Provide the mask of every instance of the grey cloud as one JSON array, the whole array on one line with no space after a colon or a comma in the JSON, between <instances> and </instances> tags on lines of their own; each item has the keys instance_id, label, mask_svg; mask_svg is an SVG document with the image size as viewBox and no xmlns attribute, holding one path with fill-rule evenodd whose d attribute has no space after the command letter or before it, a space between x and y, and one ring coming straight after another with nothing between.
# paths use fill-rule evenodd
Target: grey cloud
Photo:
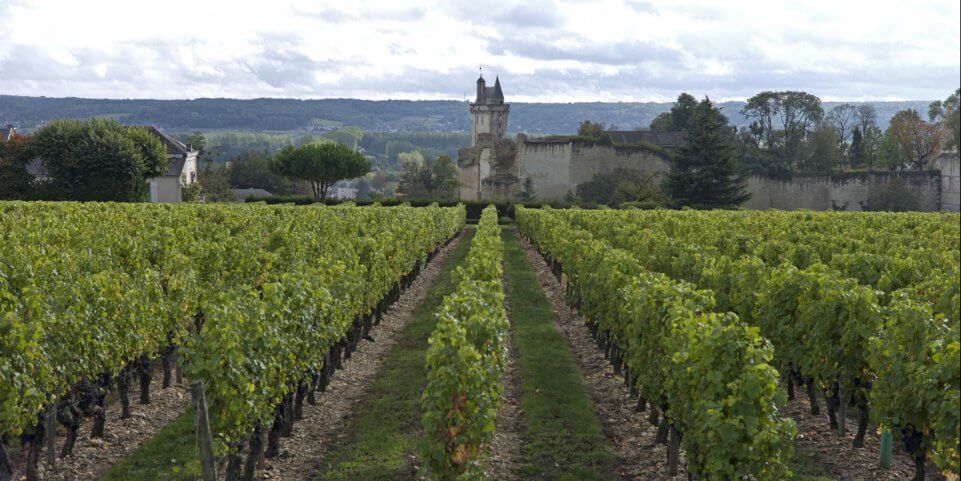
<instances>
[{"instance_id":1,"label":"grey cloud","mask_svg":"<svg viewBox=\"0 0 961 481\"><path fill-rule=\"evenodd\" d=\"M555 61L560 60L570 60L588 63L614 65L635 64L654 61L675 62L680 59L681 53L671 48L658 46L653 44L633 41L610 44L597 44L583 38L573 38L575 47L560 46L561 35L556 35L552 38L541 40L519 35L513 37L491 40L489 44L489 51L500 56L509 53L519 56L539 60ZM566 35L566 40L572 39L571 35Z\"/></svg>"},{"instance_id":2,"label":"grey cloud","mask_svg":"<svg viewBox=\"0 0 961 481\"><path fill-rule=\"evenodd\" d=\"M823 97L843 98L892 96L923 99L942 98L957 86L959 75L956 58L922 68L898 65L894 59L913 50L894 40L855 42L788 30L778 33L780 41L824 49L852 49L868 60L863 67L839 64L794 67L782 57L764 57L754 47L754 32L734 32L721 40L680 32L674 47L636 40L601 44L561 30L562 21L548 3L506 5L494 0L480 16L476 2L455 2L439 7L477 25L498 26L490 37L471 31L479 44L486 45L486 55L464 60L464 64L485 63L485 72L499 73L507 98L523 96L562 102L575 96L675 98L680 91L726 98L748 97L762 90L802 89ZM219 96L379 97L396 94L410 97L443 96L455 99L470 98L476 71L472 66L450 70L421 68L418 56L401 37L390 42L387 50L412 61L388 74L360 76L351 72L362 71L378 59L355 58L331 60L310 58L297 34L278 32L259 35L260 52L249 57L211 62L196 70L179 56L183 47L193 48L192 40L174 39L118 45L109 51L70 49L78 65L63 65L37 47L9 42L0 45L0 92L30 95L127 96L179 98L215 93ZM426 14L422 7L356 16L332 9L308 15L330 22L348 22L378 19L418 20ZM575 64L574 68L542 68L532 73L515 74L499 63L506 54L541 62L564 61ZM730 73L711 76L698 67L710 61L722 62ZM675 7L633 2L633 9L653 13ZM317 72L338 73L336 82L317 82ZM723 15L722 11L706 8L700 15L710 17ZM589 74L599 65L615 75ZM0 0L0 18L11 4ZM0 38L9 25L0 20ZM99 70L106 67L105 79Z\"/></svg>"},{"instance_id":3,"label":"grey cloud","mask_svg":"<svg viewBox=\"0 0 961 481\"><path fill-rule=\"evenodd\" d=\"M687 91L699 97L708 94L714 97L749 97L763 90L784 90L789 89L806 90L822 97L856 97L868 92L888 92L891 85L912 86L901 90L914 98L935 98L938 91L951 84L952 77L957 84L957 73L948 68L915 73L904 72L899 78L886 77L882 75L808 72L788 73L769 71L737 71L729 75L719 76L707 76L694 71L676 70L660 76L652 76L640 68L626 68L614 76L597 76L586 79L566 71L552 70L540 70L535 75L518 78L504 75L505 95L512 93L506 82L514 84L515 88L531 95L541 92L550 86L557 86L556 94L563 95L563 91L593 91L629 96L645 92L671 98L683 91Z\"/></svg>"},{"instance_id":4,"label":"grey cloud","mask_svg":"<svg viewBox=\"0 0 961 481\"><path fill-rule=\"evenodd\" d=\"M395 10L372 10L366 11L361 15L354 14L333 8L325 8L315 12L298 9L297 14L304 16L309 17L329 23L339 23L351 21L366 20L383 20L414 21L422 19L426 14L426 9L423 7L412 7Z\"/></svg>"},{"instance_id":5,"label":"grey cloud","mask_svg":"<svg viewBox=\"0 0 961 481\"><path fill-rule=\"evenodd\" d=\"M355 17L345 12L329 8L326 8L316 12L311 12L297 9L298 15L312 18L329 23L338 23L353 20L356 18Z\"/></svg>"},{"instance_id":6,"label":"grey cloud","mask_svg":"<svg viewBox=\"0 0 961 481\"><path fill-rule=\"evenodd\" d=\"M314 79L314 73L322 69L337 68L338 64L331 62L318 62L301 53L292 51L272 51L261 57L244 63L245 68L261 81L275 88L282 88L294 85L301 85L308 86L316 83Z\"/></svg>"},{"instance_id":7,"label":"grey cloud","mask_svg":"<svg viewBox=\"0 0 961 481\"><path fill-rule=\"evenodd\" d=\"M295 40L281 37L263 39L264 53L240 62L226 62L209 65L223 75L213 76L196 72L177 58L175 44L128 45L109 55L95 51L76 50L71 53L80 61L78 66L61 65L32 47L16 46L0 64L0 70L5 80L2 92L32 95L70 95L89 96L91 91L107 96L119 95L176 98L196 96L190 92L222 92L222 96L290 96L322 97L381 96L388 93L413 97L442 96L455 99L470 98L476 73L472 68L445 72L411 67L383 76L360 76L350 73L353 63L314 60L293 48ZM866 95L880 96L891 95L922 99L945 97L948 87L957 84L958 72L949 65L922 70L879 68L836 72L785 72L775 63L756 58L740 58L732 61L732 73L725 75L706 75L668 57L664 59L636 63L642 57L621 59L634 63L619 64L615 75L585 75L582 70L545 68L529 74L514 74L494 59L484 69L499 74L507 97L539 97L560 102L573 96L656 97L671 99L683 90L701 96L745 98L763 90L802 89L823 97L850 98ZM336 83L318 83L313 75L319 71L341 72L343 76ZM96 69L103 64L107 67L107 79L102 79Z\"/></svg>"},{"instance_id":8,"label":"grey cloud","mask_svg":"<svg viewBox=\"0 0 961 481\"><path fill-rule=\"evenodd\" d=\"M319 61L311 58L298 49L303 40L296 34L276 32L257 35L255 43L262 46L262 52L258 55L239 62L238 66L258 80L276 89L282 89L290 87L308 87L316 83L314 74L318 71L341 68L342 64L332 61Z\"/></svg>"},{"instance_id":9,"label":"grey cloud","mask_svg":"<svg viewBox=\"0 0 961 481\"><path fill-rule=\"evenodd\" d=\"M21 81L44 82L62 82L103 80L98 72L99 66L106 66L111 80L123 82L132 82L138 79L137 73L143 69L137 65L144 60L132 45L122 46L113 53L108 54L97 50L73 49L68 53L77 60L76 65L64 64L51 57L44 51L33 46L14 45L5 58L0 59L0 76L11 82Z\"/></svg>"},{"instance_id":10,"label":"grey cloud","mask_svg":"<svg viewBox=\"0 0 961 481\"><path fill-rule=\"evenodd\" d=\"M497 22L511 25L523 28L535 27L554 28L559 27L563 22L563 18L557 13L556 5L550 2L532 3L523 4L515 7L503 14L496 17Z\"/></svg>"},{"instance_id":11,"label":"grey cloud","mask_svg":"<svg viewBox=\"0 0 961 481\"><path fill-rule=\"evenodd\" d=\"M649 13L654 14L659 12L659 8L655 5L647 1L639 0L634 1L627 1L626 4L628 6L632 9L639 12L644 13Z\"/></svg>"},{"instance_id":12,"label":"grey cloud","mask_svg":"<svg viewBox=\"0 0 961 481\"><path fill-rule=\"evenodd\" d=\"M447 0L439 9L452 17L480 26L491 26L500 28L529 29L560 28L563 23L563 19L559 14L555 2L551 0L524 0L519 2L498 0L487 0L480 8L475 0Z\"/></svg>"},{"instance_id":13,"label":"grey cloud","mask_svg":"<svg viewBox=\"0 0 961 481\"><path fill-rule=\"evenodd\" d=\"M412 8L404 9L392 12L383 12L379 14L375 12L368 14L368 18L379 18L395 20L402 20L409 21L422 19L426 14L426 9L422 7L414 7Z\"/></svg>"},{"instance_id":14,"label":"grey cloud","mask_svg":"<svg viewBox=\"0 0 961 481\"><path fill-rule=\"evenodd\" d=\"M469 70L444 73L432 70L419 68L410 68L401 72L381 77L359 76L351 75L339 82L340 86L349 85L358 91L381 92L393 92L424 95L442 93L448 94L452 98L460 99L466 93L471 93L476 79L476 71Z\"/></svg>"}]
</instances>

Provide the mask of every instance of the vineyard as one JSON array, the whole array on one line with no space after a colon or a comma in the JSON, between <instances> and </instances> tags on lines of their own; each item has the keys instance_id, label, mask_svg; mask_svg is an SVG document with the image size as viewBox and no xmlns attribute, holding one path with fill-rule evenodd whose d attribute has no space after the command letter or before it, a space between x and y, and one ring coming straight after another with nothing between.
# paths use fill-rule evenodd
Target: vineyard
<instances>
[{"instance_id":1,"label":"vineyard","mask_svg":"<svg viewBox=\"0 0 961 481\"><path fill-rule=\"evenodd\" d=\"M825 393L830 425L844 435L848 406L858 407L858 425L854 445L861 446L871 416L885 430L900 433L906 450L916 460L916 479L923 479L928 456L941 469L957 473L959 464L959 382L961 378L959 351L959 229L957 215L922 215L688 212L535 211L521 208L518 213L519 230L538 245L559 278L562 272L569 276L568 290L574 306L585 314L600 345L607 351L616 371L626 369L625 382L639 394L639 409L649 402L652 423L662 414L661 428L688 451L689 471L715 479L735 479L750 475L762 480L784 478L783 461L794 427L776 415L781 404L778 378L785 380L788 397L794 398L796 385L806 385L814 415L818 409L818 393Z\"/></svg>"},{"instance_id":2,"label":"vineyard","mask_svg":"<svg viewBox=\"0 0 961 481\"><path fill-rule=\"evenodd\" d=\"M54 424L44 419L49 412L71 429L62 455L69 455L83 416L94 416L93 433L102 435L104 394L115 388L123 404L132 370L149 386L152 359L161 359L166 367L176 357L185 377L198 383L210 417L197 423L212 433L211 454L227 457L228 479L243 469L250 479L261 450L275 456L280 436L298 418L304 402L325 389L328 379L415 275L436 248L456 234L464 224L464 208L337 208L323 209L130 205L34 204L16 203L2 206L2 268L3 350L0 359L0 424L4 442L17 435L27 447L27 478L37 480L36 470L45 431ZM237 452L248 441L252 448L245 467ZM0 466L8 477L13 468Z\"/></svg>"},{"instance_id":3,"label":"vineyard","mask_svg":"<svg viewBox=\"0 0 961 481\"><path fill-rule=\"evenodd\" d=\"M477 226L465 226L465 207L189 205L0 202L0 481L55 479L79 458L98 452L104 438L128 450L75 479L253 480L262 473L275 479L454 480L505 479L626 479L779 480L797 476L802 427L786 406L800 402L851 449L826 461L822 479L853 479L832 470L847 455L871 460L879 469L854 479L940 479L957 475L961 461L961 347L959 341L961 219L955 214L516 209L517 227L500 227L496 209L486 207ZM110 433L107 412L119 414L121 426L136 422L142 408L177 385L190 388L177 421L155 434ZM156 458L144 478L122 460ZM190 436L168 435L179 425L190 425ZM304 451L305 435L327 432ZM510 407L519 419L505 423L500 415ZM188 459L169 459L185 445Z\"/></svg>"}]
</instances>

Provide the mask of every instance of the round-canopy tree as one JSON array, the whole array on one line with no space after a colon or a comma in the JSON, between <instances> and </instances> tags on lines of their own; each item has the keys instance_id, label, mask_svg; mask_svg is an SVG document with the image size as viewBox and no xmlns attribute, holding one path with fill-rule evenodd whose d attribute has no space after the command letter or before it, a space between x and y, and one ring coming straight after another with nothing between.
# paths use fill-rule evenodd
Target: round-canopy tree
<instances>
[{"instance_id":1,"label":"round-canopy tree","mask_svg":"<svg viewBox=\"0 0 961 481\"><path fill-rule=\"evenodd\" d=\"M315 199L319 201L324 201L331 186L340 180L358 177L367 173L371 167L370 162L360 154L338 143L312 143L297 147L293 146L286 146L271 160L270 169L277 174L296 179L305 180L310 183Z\"/></svg>"},{"instance_id":2,"label":"round-canopy tree","mask_svg":"<svg viewBox=\"0 0 961 481\"><path fill-rule=\"evenodd\" d=\"M32 159L32 155L29 137L15 136L8 141L0 137L0 199L25 199L30 198L32 177L26 167Z\"/></svg>"},{"instance_id":3,"label":"round-canopy tree","mask_svg":"<svg viewBox=\"0 0 961 481\"><path fill-rule=\"evenodd\" d=\"M62 119L52 122L36 131L31 140L33 153L40 159L54 189L61 191L67 199L87 201L143 201L148 197L146 178L162 175L168 170L167 152L162 143L142 127L127 127L114 120L108 119L69 120Z\"/></svg>"}]
</instances>

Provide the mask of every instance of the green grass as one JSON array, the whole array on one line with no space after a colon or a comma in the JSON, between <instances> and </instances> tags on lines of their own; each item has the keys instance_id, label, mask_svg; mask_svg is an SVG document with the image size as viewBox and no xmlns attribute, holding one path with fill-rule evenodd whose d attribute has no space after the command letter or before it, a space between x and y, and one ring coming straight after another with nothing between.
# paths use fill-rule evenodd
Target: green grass
<instances>
[{"instance_id":1,"label":"green grass","mask_svg":"<svg viewBox=\"0 0 961 481\"><path fill-rule=\"evenodd\" d=\"M435 326L434 314L445 296L454 289L452 274L454 267L462 263L469 249L470 237L463 239L446 262L439 277L423 301L415 308L410 323L400 332L396 342L383 361L383 368L369 387L364 399L352 410L355 414L346 427L347 438L329 456L328 468L314 478L319 481L353 480L376 481L390 481L415 478L416 470L413 462L423 441L420 402L421 395L426 385L425 365L427 341Z\"/></svg>"},{"instance_id":2,"label":"green grass","mask_svg":"<svg viewBox=\"0 0 961 481\"><path fill-rule=\"evenodd\" d=\"M195 465L198 457L193 418L193 409L189 409L146 443L114 466L102 477L100 481L175 481L194 479L186 474L188 467Z\"/></svg>"},{"instance_id":3,"label":"green grass","mask_svg":"<svg viewBox=\"0 0 961 481\"><path fill-rule=\"evenodd\" d=\"M550 305L533 272L527 259L511 229L503 229L502 234L505 244L506 269L508 276L513 341L518 353L518 364L521 380L521 403L525 438L522 450L523 461L518 473L523 479L585 481L618 479L613 468L613 458L592 408L592 404L573 361L568 345L555 326L555 317Z\"/></svg>"}]
</instances>

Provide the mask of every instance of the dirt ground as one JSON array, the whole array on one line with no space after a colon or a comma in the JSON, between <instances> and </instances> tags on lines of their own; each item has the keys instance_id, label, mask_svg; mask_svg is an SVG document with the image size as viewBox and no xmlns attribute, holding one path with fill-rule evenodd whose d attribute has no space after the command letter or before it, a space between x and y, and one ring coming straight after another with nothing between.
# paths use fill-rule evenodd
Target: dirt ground
<instances>
[{"instance_id":1,"label":"dirt ground","mask_svg":"<svg viewBox=\"0 0 961 481\"><path fill-rule=\"evenodd\" d=\"M45 481L75 481L96 479L105 473L115 464L134 451L184 412L190 397L187 383L179 384L174 382L170 388L162 389L162 372L158 370L152 375L150 393L150 404L144 405L139 404L139 383L131 382L130 396L132 417L122 420L120 401L112 398L106 405L105 435L103 439L90 438L89 434L93 423L92 419L85 419L71 456L58 458L56 467L51 471L46 464L46 450L41 456L40 468L41 478ZM58 455L65 439L65 429L60 425L57 440Z\"/></svg>"}]
</instances>

